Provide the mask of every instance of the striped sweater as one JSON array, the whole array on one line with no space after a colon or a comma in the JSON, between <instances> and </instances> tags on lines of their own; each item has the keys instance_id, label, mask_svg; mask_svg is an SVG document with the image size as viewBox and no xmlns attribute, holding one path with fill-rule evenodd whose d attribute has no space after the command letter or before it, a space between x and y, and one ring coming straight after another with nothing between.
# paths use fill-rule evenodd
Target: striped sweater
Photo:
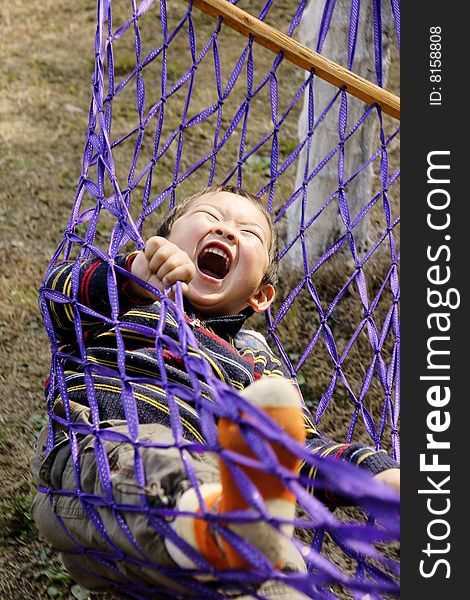
<instances>
[{"instance_id":1,"label":"striped sweater","mask_svg":"<svg viewBox=\"0 0 470 600\"><path fill-rule=\"evenodd\" d=\"M174 384L174 399L178 407L185 438L191 441L204 442L199 415L191 399L191 394L177 392L193 388L193 383L185 368L181 355L176 351L179 337L178 322L170 312L166 312L164 324L160 323L161 304L133 297L129 292L130 279L126 277L136 253L118 255L114 262L119 267L111 271L107 263L95 258L84 261L80 267L77 298L69 303L66 298L72 298L72 282L74 262L65 261L54 268L41 287L41 311L47 311L52 320L56 337L64 356L63 362L69 399L87 405L90 385L94 388L101 420L125 418L123 403L122 364L120 356L124 355L126 380L131 385L140 423L161 423L170 427L170 409L164 384ZM290 377L284 366L273 354L260 334L243 329L246 318L243 314L207 318L204 322L194 318L190 304L185 304L185 319L190 325L197 342L197 348L189 348L189 354L196 360L205 359L215 377L239 391L261 377L280 376ZM339 444L325 437L317 430L310 412L304 406L304 418L307 431L307 443L311 451L322 456L335 456L352 463L364 467L374 474L398 465L386 453L360 444ZM108 280L113 271L117 283L120 327L116 328L112 322ZM75 312L79 312L86 356L80 353L74 318ZM155 331L158 327L165 337L162 349L163 365L155 350ZM309 479L313 490L316 469L306 463L302 471ZM203 397L211 399L213 392L201 376L199 383ZM54 398L60 397L59 389L54 389ZM119 350L122 344L124 352Z\"/></svg>"}]
</instances>

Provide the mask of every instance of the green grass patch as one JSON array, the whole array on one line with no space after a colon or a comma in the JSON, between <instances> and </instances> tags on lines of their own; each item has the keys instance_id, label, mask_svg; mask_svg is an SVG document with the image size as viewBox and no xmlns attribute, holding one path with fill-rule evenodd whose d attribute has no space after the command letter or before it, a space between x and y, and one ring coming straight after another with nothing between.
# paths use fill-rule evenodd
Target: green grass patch
<instances>
[{"instance_id":1,"label":"green grass patch","mask_svg":"<svg viewBox=\"0 0 470 600\"><path fill-rule=\"evenodd\" d=\"M25 542L34 540L38 534L36 526L31 515L31 506L35 495L32 484L28 489L24 489L14 494L8 494L7 496L0 498L0 521L3 525L0 535L0 545L6 540L13 538L19 539Z\"/></svg>"}]
</instances>

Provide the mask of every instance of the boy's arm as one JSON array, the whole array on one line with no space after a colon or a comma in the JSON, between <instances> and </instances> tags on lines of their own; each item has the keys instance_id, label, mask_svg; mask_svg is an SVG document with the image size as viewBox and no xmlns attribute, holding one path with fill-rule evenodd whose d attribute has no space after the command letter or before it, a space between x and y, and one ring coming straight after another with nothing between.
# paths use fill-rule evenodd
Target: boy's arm
<instances>
[{"instance_id":1,"label":"boy's arm","mask_svg":"<svg viewBox=\"0 0 470 600\"><path fill-rule=\"evenodd\" d=\"M385 483L397 491L400 491L400 472L398 463L383 450L376 450L372 447L360 443L348 444L335 442L323 435L314 426L308 432L307 446L311 452L323 457L333 457L350 463L368 471L374 476L376 480ZM315 493L315 485L318 475L316 467L305 462L301 469L301 474L308 478L307 488L311 493ZM329 491L322 489L321 495L330 503L336 505L345 503L343 498L339 498Z\"/></svg>"},{"instance_id":2,"label":"boy's arm","mask_svg":"<svg viewBox=\"0 0 470 600\"><path fill-rule=\"evenodd\" d=\"M92 258L83 262L80 267L77 299L78 303L104 316L108 316L112 313L109 297L108 275L109 267L107 263L97 258ZM74 327L75 313L70 303L45 299L45 306L41 305L41 311L47 310L52 320L57 337L64 342L73 342L76 336ZM71 276L75 265L75 261L64 261L55 267L41 286L41 292L50 291L59 293L72 298ZM149 305L153 300L138 295L131 279L125 277L115 269L116 276L120 314L127 312L133 305ZM85 332L103 327L103 321L88 314L81 312L81 318L82 328ZM116 265L130 272L132 268L132 264L138 253L134 252L128 254L118 255L115 260Z\"/></svg>"},{"instance_id":3,"label":"boy's arm","mask_svg":"<svg viewBox=\"0 0 470 600\"><path fill-rule=\"evenodd\" d=\"M194 276L195 268L187 254L165 238L154 236L147 241L145 250L117 256L114 262L118 266L143 280L161 291L178 281L182 282L183 292L187 290L187 285ZM109 265L96 257L82 263L80 267L78 293L79 304L91 309L100 315L107 316L111 314L108 279ZM115 269L120 315L126 313L131 307L151 304L158 298L141 286ZM70 342L75 341L74 311L71 304L46 299L46 304L53 322L56 334L61 341ZM71 298L71 277L76 262L69 261L56 265L41 288L41 292L47 290L61 293ZM82 311L81 319L83 332L96 332L105 327L104 322Z\"/></svg>"}]
</instances>

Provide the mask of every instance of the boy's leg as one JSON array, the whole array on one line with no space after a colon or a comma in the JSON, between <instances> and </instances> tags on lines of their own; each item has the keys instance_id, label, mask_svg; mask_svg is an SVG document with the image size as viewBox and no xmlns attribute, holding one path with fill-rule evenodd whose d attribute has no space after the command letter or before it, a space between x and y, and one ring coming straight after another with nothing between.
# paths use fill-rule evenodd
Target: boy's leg
<instances>
[{"instance_id":1,"label":"boy's leg","mask_svg":"<svg viewBox=\"0 0 470 600\"><path fill-rule=\"evenodd\" d=\"M33 515L42 534L57 549L63 553L64 563L76 580L90 590L102 591L111 589L113 585L130 581L159 585L168 589L181 589L176 582L163 575L158 567L166 567L183 566L175 547L165 543L163 534L155 531L145 510L138 510L144 498L155 506L177 506L181 510L185 507L191 512L198 512L199 506L194 491L190 488L179 451L173 448L140 447L139 451L146 474L146 489L138 487L135 481L135 447L128 442L104 442L110 466L113 504L123 505L122 510L94 503L92 499L104 496L95 453L95 437L90 435L79 441L80 475L80 489L90 497L75 495L38 494L33 506ZM303 441L304 431L298 396L292 385L279 377L258 382L243 392L251 401L265 410L298 441ZM243 568L246 564L230 545L223 541L220 550L205 520L179 517L173 522L177 533L202 553L209 563L224 568ZM216 489L221 513L249 508L225 464L220 462L221 476L213 464L196 458L192 462L203 495ZM75 464L67 453L67 440L55 454L55 459L44 455L40 444L33 462L33 472L41 485L55 489L77 490ZM282 566L290 550L283 535L264 522L256 522L249 525L232 525L231 529L258 547L277 566ZM259 489L271 514L291 521L294 515L295 500L275 476L244 468ZM237 424L222 419L218 428L222 447L251 456ZM140 425L140 440L173 444L172 431L160 425ZM273 445L282 465L294 472L298 469L298 458ZM73 419L89 422L89 409L72 403ZM85 506L92 510L101 520L107 539L92 522ZM127 435L126 423L110 423L110 432ZM291 587L289 596L268 593L269 581L265 597L293 599ZM301 563L298 555L294 561L296 571ZM202 525L196 534L194 524ZM145 567L141 566L143 559L148 561ZM132 535L125 535L126 526ZM194 537L204 541L201 546ZM126 511L124 505L135 508Z\"/></svg>"},{"instance_id":2,"label":"boy's leg","mask_svg":"<svg viewBox=\"0 0 470 600\"><path fill-rule=\"evenodd\" d=\"M105 496L95 451L96 436L92 435L84 436L78 443L80 483L77 484L75 462L71 459L70 444L66 438L49 456L44 453L48 430L42 432L32 464L33 474L40 485L51 488L52 494L38 493L33 503L32 513L41 534L61 555L64 564L74 579L91 591L108 591L121 584L132 582L181 591L181 586L161 573L161 568L173 569L177 566L166 550L163 532L158 533L152 524L147 507L156 508L171 508L189 486L179 451L174 448L145 447L146 441L172 445L174 441L171 430L159 424L144 424L139 427L139 441L144 443L138 450L145 474L146 484L144 488L136 484L135 469L136 450L129 441L105 441L104 446L108 459L112 489L112 500L107 507L102 501ZM191 461L198 481L208 483L220 480L216 464L204 460ZM128 436L128 428L124 421L107 423L106 439L112 436ZM72 420L90 423L89 408L71 402ZM53 490L68 490L67 494L56 494Z\"/></svg>"},{"instance_id":3,"label":"boy's leg","mask_svg":"<svg viewBox=\"0 0 470 600\"><path fill-rule=\"evenodd\" d=\"M241 392L253 404L265 412L293 438L303 444L305 440L305 430L299 396L294 386L285 378L263 378ZM220 569L243 569L251 566L235 549L222 534L215 533L208 520L184 516L175 519L174 526L179 536L199 550L209 563ZM272 564L279 568L283 567L292 545L289 539L293 533L293 525L282 525L282 532L261 518L244 524L230 524L228 528L261 551ZM293 521L295 514L295 497L277 475L245 465L238 465L244 474L254 483L270 515L289 522ZM200 486L207 510L219 514L242 511L256 515L256 511L250 506L226 462L222 458L219 462L221 484ZM251 458L257 458L247 443L238 423L222 418L219 423L219 442L224 449ZM300 467L300 459L281 445L264 440L275 453L280 464L289 471L296 474ZM191 489L184 493L177 506L184 512L201 512L196 493ZM190 567L194 564L170 542L166 544L174 559L183 567Z\"/></svg>"}]
</instances>

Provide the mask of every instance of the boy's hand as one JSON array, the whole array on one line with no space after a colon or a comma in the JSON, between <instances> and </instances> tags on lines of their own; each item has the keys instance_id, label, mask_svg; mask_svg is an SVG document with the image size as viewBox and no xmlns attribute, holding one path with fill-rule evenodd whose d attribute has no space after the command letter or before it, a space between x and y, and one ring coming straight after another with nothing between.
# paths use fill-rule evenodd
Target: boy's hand
<instances>
[{"instance_id":1,"label":"boy's hand","mask_svg":"<svg viewBox=\"0 0 470 600\"><path fill-rule=\"evenodd\" d=\"M195 268L187 253L183 251L177 246L165 238L158 236L153 236L147 241L145 251L139 252L132 264L131 270L132 274L147 282L162 291L167 287L172 285L178 281L182 282L183 294L187 291L188 285L195 275ZM134 282L132 282L132 289L135 294L144 297L148 297L154 300L158 298Z\"/></svg>"},{"instance_id":2,"label":"boy's hand","mask_svg":"<svg viewBox=\"0 0 470 600\"><path fill-rule=\"evenodd\" d=\"M391 468L383 471L374 476L374 480L384 483L396 491L400 493L400 469L396 468Z\"/></svg>"}]
</instances>

